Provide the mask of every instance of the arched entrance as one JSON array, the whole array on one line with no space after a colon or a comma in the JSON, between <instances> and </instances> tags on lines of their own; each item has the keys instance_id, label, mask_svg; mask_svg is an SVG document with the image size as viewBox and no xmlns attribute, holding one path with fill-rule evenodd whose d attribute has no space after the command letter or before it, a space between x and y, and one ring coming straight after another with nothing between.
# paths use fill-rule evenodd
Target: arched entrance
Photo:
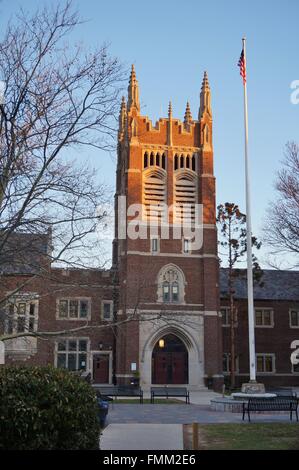
<instances>
[{"instance_id":1,"label":"arched entrance","mask_svg":"<svg viewBox=\"0 0 299 470\"><path fill-rule=\"evenodd\" d=\"M169 334L160 338L155 345L152 354L152 384L188 384L188 352L184 343L174 334Z\"/></svg>"}]
</instances>

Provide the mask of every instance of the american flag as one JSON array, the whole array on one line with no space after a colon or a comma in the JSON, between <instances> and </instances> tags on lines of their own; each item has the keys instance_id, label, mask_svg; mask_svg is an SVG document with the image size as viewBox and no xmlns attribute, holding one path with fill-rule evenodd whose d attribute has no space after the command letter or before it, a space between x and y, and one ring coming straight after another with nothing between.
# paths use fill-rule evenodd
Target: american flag
<instances>
[{"instance_id":1,"label":"american flag","mask_svg":"<svg viewBox=\"0 0 299 470\"><path fill-rule=\"evenodd\" d=\"M241 75L243 79L243 83L245 86L246 80L246 70L244 54L244 49L242 49L242 50L238 64L238 65L240 68L240 75Z\"/></svg>"}]
</instances>

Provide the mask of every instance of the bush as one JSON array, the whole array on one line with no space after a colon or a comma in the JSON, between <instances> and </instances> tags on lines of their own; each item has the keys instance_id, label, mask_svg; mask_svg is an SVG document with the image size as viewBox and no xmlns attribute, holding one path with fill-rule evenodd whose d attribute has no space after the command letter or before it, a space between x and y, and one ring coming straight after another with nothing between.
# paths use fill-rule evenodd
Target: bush
<instances>
[{"instance_id":1,"label":"bush","mask_svg":"<svg viewBox=\"0 0 299 470\"><path fill-rule=\"evenodd\" d=\"M98 416L98 407L95 393L91 386L78 377L65 370L48 367L8 367L0 367L0 449L98 449L100 430Z\"/></svg>"}]
</instances>

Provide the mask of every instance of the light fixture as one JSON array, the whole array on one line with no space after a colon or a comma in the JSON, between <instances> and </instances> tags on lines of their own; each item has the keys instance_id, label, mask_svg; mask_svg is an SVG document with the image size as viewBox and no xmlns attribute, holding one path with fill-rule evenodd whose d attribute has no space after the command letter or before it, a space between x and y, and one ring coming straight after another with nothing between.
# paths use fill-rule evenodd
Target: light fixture
<instances>
[{"instance_id":1,"label":"light fixture","mask_svg":"<svg viewBox=\"0 0 299 470\"><path fill-rule=\"evenodd\" d=\"M164 348L165 344L165 343L164 339L160 339L159 342L159 346L160 348Z\"/></svg>"}]
</instances>

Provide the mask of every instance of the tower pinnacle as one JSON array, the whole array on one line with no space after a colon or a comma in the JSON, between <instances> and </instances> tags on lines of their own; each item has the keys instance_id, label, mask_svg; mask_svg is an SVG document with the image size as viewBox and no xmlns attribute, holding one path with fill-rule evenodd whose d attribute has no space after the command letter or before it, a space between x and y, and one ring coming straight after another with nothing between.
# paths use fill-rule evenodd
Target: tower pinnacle
<instances>
[{"instance_id":1,"label":"tower pinnacle","mask_svg":"<svg viewBox=\"0 0 299 470\"><path fill-rule=\"evenodd\" d=\"M167 139L167 143L170 147L172 144L172 105L171 101L169 101L168 114L168 122Z\"/></svg>"},{"instance_id":2,"label":"tower pinnacle","mask_svg":"<svg viewBox=\"0 0 299 470\"><path fill-rule=\"evenodd\" d=\"M138 82L136 78L136 75L134 66L132 63L132 66L129 84L128 89L128 111L129 111L134 107L139 112L140 112L139 93L139 89Z\"/></svg>"},{"instance_id":3,"label":"tower pinnacle","mask_svg":"<svg viewBox=\"0 0 299 470\"><path fill-rule=\"evenodd\" d=\"M120 110L119 119L119 139L121 139L125 133L127 120L127 108L126 103L124 95L122 98Z\"/></svg>"},{"instance_id":4,"label":"tower pinnacle","mask_svg":"<svg viewBox=\"0 0 299 470\"><path fill-rule=\"evenodd\" d=\"M184 116L184 123L186 129L191 123L192 121L192 116L189 103L187 100L185 115Z\"/></svg>"},{"instance_id":5,"label":"tower pinnacle","mask_svg":"<svg viewBox=\"0 0 299 470\"><path fill-rule=\"evenodd\" d=\"M200 94L200 103L199 116L199 120L202 118L204 113L206 113L211 117L212 115L210 97L211 94L210 89L207 72L205 70Z\"/></svg>"}]
</instances>

